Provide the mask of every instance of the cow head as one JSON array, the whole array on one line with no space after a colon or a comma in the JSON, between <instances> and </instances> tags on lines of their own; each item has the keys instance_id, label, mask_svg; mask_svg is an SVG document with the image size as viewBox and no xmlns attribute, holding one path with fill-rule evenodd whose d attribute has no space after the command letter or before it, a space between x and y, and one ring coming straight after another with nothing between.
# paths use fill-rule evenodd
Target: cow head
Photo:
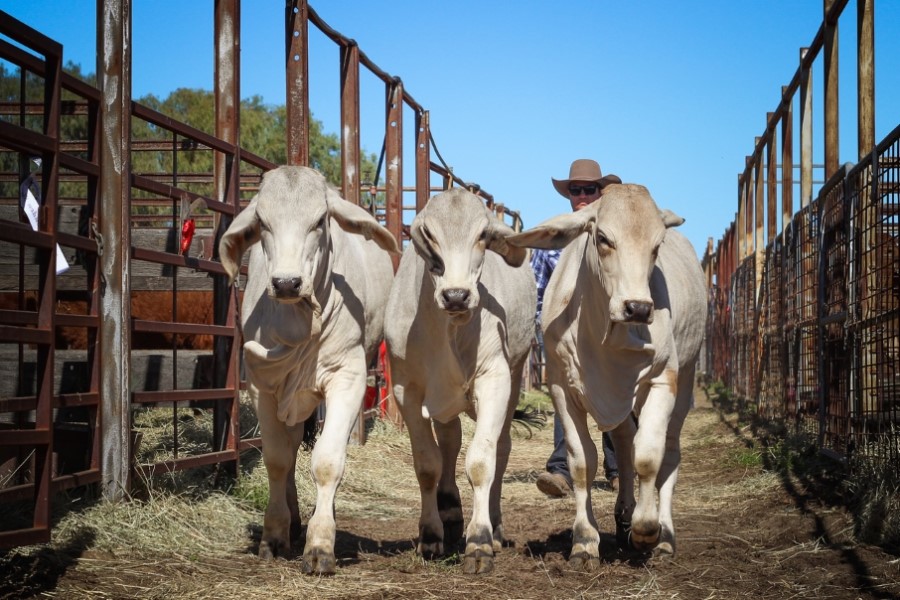
<instances>
[{"instance_id":1,"label":"cow head","mask_svg":"<svg viewBox=\"0 0 900 600\"><path fill-rule=\"evenodd\" d=\"M685 220L670 211L658 208L645 187L632 184L608 185L599 200L574 213L557 216L506 240L511 244L535 248L562 248L583 234L589 234L590 243L585 255L588 261L587 268L597 276L609 300L609 315L612 322L652 323L654 305L651 297L649 283L656 261L659 249L664 240L667 228L680 225Z\"/></svg>"},{"instance_id":2,"label":"cow head","mask_svg":"<svg viewBox=\"0 0 900 600\"><path fill-rule=\"evenodd\" d=\"M388 251L399 252L395 239L368 212L342 199L318 171L307 167L283 166L265 174L258 193L248 206L236 217L220 241L219 248L220 259L232 282L237 276L243 254L252 244L259 242L265 258L266 272L266 291L269 298L280 303L296 303L304 301L318 308L315 290L330 273L331 247L330 228L332 218L343 230L364 235Z\"/></svg>"},{"instance_id":3,"label":"cow head","mask_svg":"<svg viewBox=\"0 0 900 600\"><path fill-rule=\"evenodd\" d=\"M490 250L502 256L507 263L513 266L521 266L526 256L524 248L507 245L506 238L515 232L489 211L480 198L462 188L454 188L432 197L426 206L414 219L410 229L410 236L417 254L424 260L426 269L434 285L434 299L437 306L448 314L454 323L462 324L468 321L480 302L478 285L484 262L485 251Z\"/></svg>"}]
</instances>

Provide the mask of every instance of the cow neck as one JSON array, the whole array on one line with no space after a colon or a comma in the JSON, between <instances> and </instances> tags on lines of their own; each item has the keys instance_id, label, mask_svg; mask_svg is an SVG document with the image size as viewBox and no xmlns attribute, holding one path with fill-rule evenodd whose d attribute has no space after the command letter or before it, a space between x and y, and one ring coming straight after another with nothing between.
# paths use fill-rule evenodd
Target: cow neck
<instances>
[{"instance_id":1,"label":"cow neck","mask_svg":"<svg viewBox=\"0 0 900 600\"><path fill-rule=\"evenodd\" d=\"M459 329L467 325L459 325L453 322L444 311L439 308L434 300L436 292L436 286L431 276L427 271L427 269L423 269L422 276L422 297L430 299L426 304L428 313L432 315L433 322L440 325L451 353L456 360L456 366L462 365L462 359L458 345ZM434 343L440 343L440 340L435 338ZM448 365L448 368L453 368L455 365ZM477 315L473 315L472 318L477 318Z\"/></svg>"}]
</instances>

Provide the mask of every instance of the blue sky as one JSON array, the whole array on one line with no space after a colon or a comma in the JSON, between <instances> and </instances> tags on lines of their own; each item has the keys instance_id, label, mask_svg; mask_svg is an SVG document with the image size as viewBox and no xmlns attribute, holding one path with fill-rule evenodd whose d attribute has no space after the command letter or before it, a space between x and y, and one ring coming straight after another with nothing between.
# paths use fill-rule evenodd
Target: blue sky
<instances>
[{"instance_id":1,"label":"blue sky","mask_svg":"<svg viewBox=\"0 0 900 600\"><path fill-rule=\"evenodd\" d=\"M737 177L765 125L766 113L774 110L799 64L799 48L810 45L821 22L823 0L686 1L644 0L620 3L605 0L557 2L459 0L451 4L413 0L327 0L310 4L331 27L358 42L362 51L383 70L402 79L408 93L430 113L432 133L441 155L461 178L476 183L522 215L526 228L569 209L567 201L555 193L549 178L566 178L571 160L588 156L599 161L604 171L647 186L657 202L687 218L682 228L701 255L710 236L718 241L736 214ZM177 87L213 88L213 0L133 0L133 96L164 95ZM259 95L269 104L284 104L283 0L243 2L241 41L241 96ZM95 71L95 1L89 0L0 1L0 8L64 45L64 58L81 64L86 72ZM876 0L876 140L880 140L900 123L900 1ZM310 26L310 95L313 114L330 133L339 131L337 46ZM855 61L856 1L850 1L840 22L841 162L856 162ZM369 154L380 150L383 133L383 85L363 71L362 145ZM814 123L821 129L821 59L814 68ZM814 162L822 163L821 134L815 133ZM405 144L412 146L412 114L406 118ZM414 182L411 159L403 171L407 186Z\"/></svg>"}]
</instances>

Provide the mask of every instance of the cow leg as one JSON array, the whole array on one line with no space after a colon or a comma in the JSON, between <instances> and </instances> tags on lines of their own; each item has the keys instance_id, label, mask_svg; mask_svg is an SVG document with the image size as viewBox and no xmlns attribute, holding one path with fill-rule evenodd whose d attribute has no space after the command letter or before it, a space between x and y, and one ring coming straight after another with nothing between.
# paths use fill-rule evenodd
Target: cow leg
<instances>
[{"instance_id":1,"label":"cow leg","mask_svg":"<svg viewBox=\"0 0 900 600\"><path fill-rule=\"evenodd\" d=\"M507 541L503 530L501 506L501 501L503 477L507 467L511 450L511 444L510 429L512 420L519 397L523 363L511 370L512 376L511 390L507 405L506 418L497 443L497 458L495 475L490 494L490 514L493 531L493 551L498 552Z\"/></svg>"},{"instance_id":2,"label":"cow leg","mask_svg":"<svg viewBox=\"0 0 900 600\"><path fill-rule=\"evenodd\" d=\"M635 420L629 417L610 432L612 438L619 470L620 484L614 511L614 518L616 526L616 538L618 546L623 549L631 548L630 538L635 501L634 439L637 427Z\"/></svg>"},{"instance_id":3,"label":"cow leg","mask_svg":"<svg viewBox=\"0 0 900 600\"><path fill-rule=\"evenodd\" d=\"M419 523L419 540L416 548L417 554L427 559L444 555L444 530L439 507L438 482L442 476L441 455L433 433L430 419L422 418L423 390L406 385L396 367L392 372L395 384L393 390L409 434L414 467L420 490L421 509Z\"/></svg>"},{"instance_id":4,"label":"cow leg","mask_svg":"<svg viewBox=\"0 0 900 600\"><path fill-rule=\"evenodd\" d=\"M460 418L456 417L446 424L435 422L434 429L440 454L440 474L437 492L437 507L443 528L443 540L445 552L449 551L457 545L463 534L463 518L462 507L459 489L456 482L456 466L462 443L462 430Z\"/></svg>"},{"instance_id":5,"label":"cow leg","mask_svg":"<svg viewBox=\"0 0 900 600\"><path fill-rule=\"evenodd\" d=\"M591 437L587 422L587 414L573 403L567 401L562 385L551 385L551 393L556 411L560 418L566 439L569 468L572 479L576 513L572 531L573 542L569 560L570 567L576 570L595 571L600 565L600 532L592 510L591 487L598 468L598 454L596 446Z\"/></svg>"},{"instance_id":6,"label":"cow leg","mask_svg":"<svg viewBox=\"0 0 900 600\"><path fill-rule=\"evenodd\" d=\"M693 403L693 388L695 372L695 366L682 369L679 373L679 382L674 412L667 428L665 457L656 483L659 494L659 507L660 537L655 552L663 554L674 554L676 545L672 507L673 496L681 460L680 437L684 421Z\"/></svg>"},{"instance_id":7,"label":"cow leg","mask_svg":"<svg viewBox=\"0 0 900 600\"><path fill-rule=\"evenodd\" d=\"M477 418L474 435L466 455L466 474L473 491L473 513L466 531L466 545L462 572L469 574L480 574L490 572L493 568L494 544L490 510L491 492L495 477L502 477L502 473L497 472L497 458L498 444L503 428L508 422L508 399L511 382L508 365L502 363L485 367L488 374L477 378L474 385L474 393Z\"/></svg>"},{"instance_id":8,"label":"cow leg","mask_svg":"<svg viewBox=\"0 0 900 600\"><path fill-rule=\"evenodd\" d=\"M287 557L290 547L290 529L292 518L292 511L296 511L296 517L299 522L299 511L296 507L296 486L291 486L296 460L296 452L302 432L287 426L276 418L277 401L273 395L252 390L261 431L264 463L266 467L269 486L269 499L265 513L263 532L259 549L259 558L270 560L276 557ZM290 491L293 487L293 509L291 505Z\"/></svg>"},{"instance_id":9,"label":"cow leg","mask_svg":"<svg viewBox=\"0 0 900 600\"><path fill-rule=\"evenodd\" d=\"M677 375L667 370L662 377L663 381L654 381L640 414L639 424L634 443L634 464L639 480L639 494L632 523L631 542L635 549L642 551L652 550L659 541L660 526L656 495L656 483L666 452L666 434L673 411L675 398L673 389ZM672 386L669 384L670 374Z\"/></svg>"},{"instance_id":10,"label":"cow leg","mask_svg":"<svg viewBox=\"0 0 900 600\"><path fill-rule=\"evenodd\" d=\"M290 513L290 540L299 540L302 534L302 520L299 508L298 494L296 483L296 468L288 470L287 491L287 502ZM299 444L293 448L293 456L296 457L299 450ZM294 437L302 439L302 433Z\"/></svg>"},{"instance_id":11,"label":"cow leg","mask_svg":"<svg viewBox=\"0 0 900 600\"><path fill-rule=\"evenodd\" d=\"M307 574L330 575L335 573L335 557L334 552L335 532L334 499L345 469L347 442L353 425L359 413L365 389L365 369L361 369L359 375L353 374L334 382L334 386L326 391L326 414L322 432L313 449L311 457L311 471L317 490L315 510L308 523L305 546L300 569ZM361 357L359 363L365 365Z\"/></svg>"}]
</instances>

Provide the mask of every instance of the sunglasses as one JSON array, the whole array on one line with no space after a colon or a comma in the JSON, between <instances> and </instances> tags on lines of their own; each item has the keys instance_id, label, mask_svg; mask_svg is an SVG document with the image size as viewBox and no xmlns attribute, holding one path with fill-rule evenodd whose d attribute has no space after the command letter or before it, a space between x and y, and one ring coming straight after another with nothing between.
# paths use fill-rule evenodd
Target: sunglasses
<instances>
[{"instance_id":1,"label":"sunglasses","mask_svg":"<svg viewBox=\"0 0 900 600\"><path fill-rule=\"evenodd\" d=\"M567 189L572 196L579 196L582 192L588 195L592 195L597 192L598 188L597 184L589 184L591 185L579 186L571 186Z\"/></svg>"}]
</instances>

